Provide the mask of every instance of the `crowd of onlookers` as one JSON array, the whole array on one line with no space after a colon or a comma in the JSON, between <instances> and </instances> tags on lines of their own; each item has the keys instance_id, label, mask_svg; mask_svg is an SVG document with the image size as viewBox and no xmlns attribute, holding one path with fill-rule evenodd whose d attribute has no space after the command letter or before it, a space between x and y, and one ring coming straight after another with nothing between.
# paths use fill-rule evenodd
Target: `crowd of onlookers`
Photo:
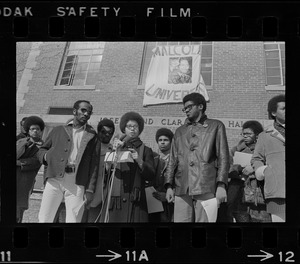
<instances>
[{"instance_id":1,"label":"crowd of onlookers","mask_svg":"<svg viewBox=\"0 0 300 264\"><path fill-rule=\"evenodd\" d=\"M42 141L42 134L45 127L44 121L40 117L30 116L21 120L21 132L17 137L17 222L22 222L23 213L27 209L37 173L44 164L44 189L38 218L40 222L56 222L64 201L65 208L65 222L186 222L285 222L285 95L279 95L272 98L268 103L269 118L274 120L273 124L265 130L257 120L250 120L242 124L241 140L229 151L225 127L221 121L208 118L206 114L206 101L200 93L191 93L183 98L183 111L187 117L185 123L173 132L166 128L159 128L154 136L158 145L159 153L154 152L139 138L144 129L144 118L137 112L127 112L120 118L120 130L123 136L115 136L115 125L110 119L104 119L99 122L96 131L87 123L93 112L93 107L89 101L81 100L74 103L73 112L74 117L63 125L54 127ZM213 218L207 208L208 204L215 206L218 215Z\"/></svg>"}]
</instances>

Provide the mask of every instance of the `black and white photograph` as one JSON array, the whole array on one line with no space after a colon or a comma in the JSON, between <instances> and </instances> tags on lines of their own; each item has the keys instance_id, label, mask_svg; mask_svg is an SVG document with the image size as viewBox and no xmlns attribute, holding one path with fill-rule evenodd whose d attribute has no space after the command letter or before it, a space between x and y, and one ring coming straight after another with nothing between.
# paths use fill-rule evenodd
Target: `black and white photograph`
<instances>
[{"instance_id":1,"label":"black and white photograph","mask_svg":"<svg viewBox=\"0 0 300 264\"><path fill-rule=\"evenodd\" d=\"M285 154L285 42L266 41L143 42L91 41L23 41L16 43L16 155L16 223L242 223L277 223L286 221ZM0 201L5 204L5 196Z\"/></svg>"}]
</instances>

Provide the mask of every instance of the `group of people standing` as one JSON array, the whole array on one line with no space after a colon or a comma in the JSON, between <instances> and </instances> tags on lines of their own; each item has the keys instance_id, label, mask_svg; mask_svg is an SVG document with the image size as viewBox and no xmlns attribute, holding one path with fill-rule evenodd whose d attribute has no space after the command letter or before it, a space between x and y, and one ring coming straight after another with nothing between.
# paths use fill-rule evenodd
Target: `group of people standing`
<instances>
[{"instance_id":1,"label":"group of people standing","mask_svg":"<svg viewBox=\"0 0 300 264\"><path fill-rule=\"evenodd\" d=\"M206 113L206 100L200 93L191 93L183 98L183 112L188 116L185 123L174 132L166 128L158 128L155 137L160 153L155 153L142 142L140 136L144 129L144 118L136 112L125 113L120 120L120 129L123 134L120 138L116 137L112 140L115 130L114 122L105 118L98 123L97 132L87 123L94 109L89 101L81 100L75 102L73 109L74 118L64 125L55 127L46 138L44 143L40 140L45 124L39 117L32 116L24 120L24 137L17 140L17 221L21 223L24 210L28 209L28 200L33 188L35 176L41 165L44 164L44 189L38 218L40 222L54 222L61 202L65 201L66 215L65 222L125 222L129 223L150 222L211 222L203 202L214 199L219 209L218 221L229 222L250 222L254 217L257 221L272 222L285 221L285 98L282 94L271 99L268 106L269 117L274 119L274 125L264 131L259 122L251 120L243 124L242 139L235 148L229 151L225 127L221 121L207 118ZM246 182L260 190L263 196L263 203L246 204L242 198ZM148 213L146 188L153 187L152 197L162 202L163 211ZM235 151L253 154L250 164L244 167L232 161ZM127 159L123 162L119 159L121 153L127 153ZM108 156L117 157L108 161Z\"/></svg>"}]
</instances>

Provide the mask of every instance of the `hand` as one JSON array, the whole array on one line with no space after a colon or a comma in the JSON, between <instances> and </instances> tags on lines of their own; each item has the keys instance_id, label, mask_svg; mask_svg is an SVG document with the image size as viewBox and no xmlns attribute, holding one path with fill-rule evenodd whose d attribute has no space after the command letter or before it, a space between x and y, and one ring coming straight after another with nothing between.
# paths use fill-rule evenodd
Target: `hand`
<instances>
[{"instance_id":1,"label":"hand","mask_svg":"<svg viewBox=\"0 0 300 264\"><path fill-rule=\"evenodd\" d=\"M227 202L227 196L226 191L224 187L218 186L220 187L217 187L216 195L217 203L218 207L219 207L221 203L226 202Z\"/></svg>"},{"instance_id":2,"label":"hand","mask_svg":"<svg viewBox=\"0 0 300 264\"><path fill-rule=\"evenodd\" d=\"M86 200L86 206L88 210L90 206L91 201L92 202L94 195L94 194L90 192L86 192L85 194Z\"/></svg>"},{"instance_id":3,"label":"hand","mask_svg":"<svg viewBox=\"0 0 300 264\"><path fill-rule=\"evenodd\" d=\"M131 148L128 148L128 149L131 153L132 158L137 161L139 161L139 157L138 153L135 149Z\"/></svg>"},{"instance_id":4,"label":"hand","mask_svg":"<svg viewBox=\"0 0 300 264\"><path fill-rule=\"evenodd\" d=\"M174 192L172 188L170 186L167 190L166 195L166 199L168 202L169 203L173 202L175 201Z\"/></svg>"},{"instance_id":5,"label":"hand","mask_svg":"<svg viewBox=\"0 0 300 264\"><path fill-rule=\"evenodd\" d=\"M239 172L237 173L241 173L243 169L243 167L239 164L233 164L232 167L233 170Z\"/></svg>"},{"instance_id":6,"label":"hand","mask_svg":"<svg viewBox=\"0 0 300 264\"><path fill-rule=\"evenodd\" d=\"M160 202L165 202L167 201L166 197L166 193L164 192L153 192L152 196L153 194L153 198L154 197L158 200L162 201Z\"/></svg>"},{"instance_id":7,"label":"hand","mask_svg":"<svg viewBox=\"0 0 300 264\"><path fill-rule=\"evenodd\" d=\"M113 145L113 149L115 150L123 146L124 144L124 142L123 142L117 138L114 138Z\"/></svg>"},{"instance_id":8,"label":"hand","mask_svg":"<svg viewBox=\"0 0 300 264\"><path fill-rule=\"evenodd\" d=\"M247 165L242 171L243 174L249 176L247 175L253 174L254 171L251 165Z\"/></svg>"},{"instance_id":9,"label":"hand","mask_svg":"<svg viewBox=\"0 0 300 264\"><path fill-rule=\"evenodd\" d=\"M22 164L20 160L17 160L16 162L16 166L22 166Z\"/></svg>"}]
</instances>

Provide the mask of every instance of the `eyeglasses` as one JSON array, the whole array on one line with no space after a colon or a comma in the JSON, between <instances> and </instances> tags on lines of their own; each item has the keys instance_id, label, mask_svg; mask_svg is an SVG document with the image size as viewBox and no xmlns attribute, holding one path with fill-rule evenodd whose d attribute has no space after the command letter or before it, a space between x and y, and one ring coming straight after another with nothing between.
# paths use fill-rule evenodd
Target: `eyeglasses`
<instances>
[{"instance_id":1,"label":"eyeglasses","mask_svg":"<svg viewBox=\"0 0 300 264\"><path fill-rule=\"evenodd\" d=\"M241 133L240 135L243 137L250 137L255 134L253 133Z\"/></svg>"},{"instance_id":2,"label":"eyeglasses","mask_svg":"<svg viewBox=\"0 0 300 264\"><path fill-rule=\"evenodd\" d=\"M108 131L104 129L103 129L99 132L106 135L110 135L109 136L114 134L114 132L112 131Z\"/></svg>"},{"instance_id":3,"label":"eyeglasses","mask_svg":"<svg viewBox=\"0 0 300 264\"><path fill-rule=\"evenodd\" d=\"M138 125L127 125L126 128L131 129L137 130L139 128Z\"/></svg>"},{"instance_id":4,"label":"eyeglasses","mask_svg":"<svg viewBox=\"0 0 300 264\"><path fill-rule=\"evenodd\" d=\"M186 113L184 112L189 112L195 105L196 104L191 104L187 106L182 109L182 113L183 112Z\"/></svg>"},{"instance_id":5,"label":"eyeglasses","mask_svg":"<svg viewBox=\"0 0 300 264\"><path fill-rule=\"evenodd\" d=\"M28 129L31 131L40 131L42 129L35 127L33 128Z\"/></svg>"}]
</instances>

